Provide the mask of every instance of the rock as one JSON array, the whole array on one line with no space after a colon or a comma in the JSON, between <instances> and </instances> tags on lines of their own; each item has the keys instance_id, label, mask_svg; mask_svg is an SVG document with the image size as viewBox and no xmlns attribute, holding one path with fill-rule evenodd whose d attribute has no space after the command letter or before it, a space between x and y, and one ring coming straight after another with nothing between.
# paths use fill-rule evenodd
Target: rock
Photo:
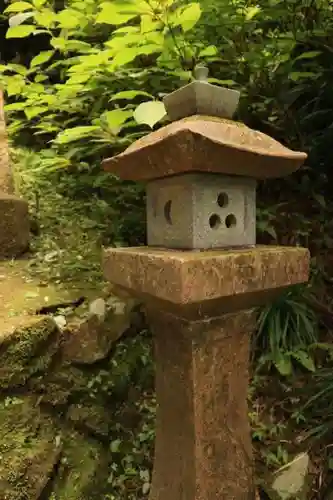
<instances>
[{"instance_id":1,"label":"rock","mask_svg":"<svg viewBox=\"0 0 333 500\"><path fill-rule=\"evenodd\" d=\"M44 317L23 316L17 318L18 321L17 326L8 331L3 331L0 340L1 351L0 374L0 389L6 389L24 385L33 374L45 372L49 366L55 353L59 348L59 331L52 318Z\"/></svg>"},{"instance_id":2,"label":"rock","mask_svg":"<svg viewBox=\"0 0 333 500\"><path fill-rule=\"evenodd\" d=\"M98 489L104 486L105 479L107 476L106 461L102 445L96 441L80 434L76 432L69 433L64 442L64 449L60 466L54 484L53 491L49 498L54 498L58 500L89 500L93 498L104 498L104 496L98 494Z\"/></svg>"},{"instance_id":3,"label":"rock","mask_svg":"<svg viewBox=\"0 0 333 500\"><path fill-rule=\"evenodd\" d=\"M69 407L67 415L68 419L80 428L85 428L89 431L97 436L104 438L108 436L111 426L111 421L110 414L104 407L95 405L90 405L74 404Z\"/></svg>"},{"instance_id":4,"label":"rock","mask_svg":"<svg viewBox=\"0 0 333 500\"><path fill-rule=\"evenodd\" d=\"M39 498L52 475L55 467L59 460L62 449L61 440L57 439L59 431L52 418L41 413L33 398L26 397L22 399L12 398L3 399L0 403L0 491L2 500L35 500Z\"/></svg>"},{"instance_id":5,"label":"rock","mask_svg":"<svg viewBox=\"0 0 333 500\"><path fill-rule=\"evenodd\" d=\"M28 383L29 390L36 394L38 393L40 402L53 406L65 407L69 399L84 400L90 395L89 383L91 379L91 374L73 366L68 363L61 364L56 364L53 366L53 370L46 374L32 376Z\"/></svg>"},{"instance_id":6,"label":"rock","mask_svg":"<svg viewBox=\"0 0 333 500\"><path fill-rule=\"evenodd\" d=\"M306 453L302 453L296 457L293 461L280 469L275 473L273 481L271 485L271 489L275 494L277 500L307 500L309 492L308 489L308 477L310 462L309 455Z\"/></svg>"},{"instance_id":7,"label":"rock","mask_svg":"<svg viewBox=\"0 0 333 500\"><path fill-rule=\"evenodd\" d=\"M14 258L19 256L28 250L30 239L30 228L28 206L27 202L13 195L0 192L0 211L1 215L0 222L0 259L5 259Z\"/></svg>"},{"instance_id":8,"label":"rock","mask_svg":"<svg viewBox=\"0 0 333 500\"><path fill-rule=\"evenodd\" d=\"M89 307L89 314L93 316L98 316L99 320L104 320L106 313L106 303L104 299L103 298L99 298L91 302L91 303Z\"/></svg>"},{"instance_id":9,"label":"rock","mask_svg":"<svg viewBox=\"0 0 333 500\"><path fill-rule=\"evenodd\" d=\"M132 298L125 301L117 297L110 297L106 300L102 299L97 299L90 305L88 313L84 314L83 317L74 319L70 322L65 332L65 338L63 346L63 351L64 359L71 362L91 364L106 357L115 341L130 327L134 309L138 302Z\"/></svg>"},{"instance_id":10,"label":"rock","mask_svg":"<svg viewBox=\"0 0 333 500\"><path fill-rule=\"evenodd\" d=\"M67 324L67 320L66 320L65 316L61 315L58 315L53 317L54 320L60 330L64 330Z\"/></svg>"}]
</instances>

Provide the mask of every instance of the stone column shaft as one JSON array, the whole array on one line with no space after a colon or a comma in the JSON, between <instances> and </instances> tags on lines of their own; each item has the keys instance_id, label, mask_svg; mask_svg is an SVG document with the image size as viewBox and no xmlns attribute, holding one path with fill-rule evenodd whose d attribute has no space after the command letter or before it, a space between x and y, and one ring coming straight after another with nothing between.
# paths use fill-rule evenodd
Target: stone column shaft
<instances>
[{"instance_id":1,"label":"stone column shaft","mask_svg":"<svg viewBox=\"0 0 333 500\"><path fill-rule=\"evenodd\" d=\"M254 500L252 449L247 407L249 340L255 325L255 314L251 311L228 314L208 320L189 321L157 309L149 309L148 316L155 335L156 353L157 427L156 434L155 465L150 500L228 500L235 499Z\"/></svg>"}]
</instances>

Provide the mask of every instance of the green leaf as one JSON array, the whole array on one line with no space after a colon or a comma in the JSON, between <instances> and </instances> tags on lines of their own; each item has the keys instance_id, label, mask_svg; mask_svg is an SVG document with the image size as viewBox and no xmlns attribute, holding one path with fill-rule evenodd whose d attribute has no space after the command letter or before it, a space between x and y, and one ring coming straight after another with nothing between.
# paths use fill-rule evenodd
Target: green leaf
<instances>
[{"instance_id":1,"label":"green leaf","mask_svg":"<svg viewBox=\"0 0 333 500\"><path fill-rule=\"evenodd\" d=\"M32 68L36 66L40 65L48 61L54 55L54 51L52 50L48 51L44 51L40 53L31 60L30 67Z\"/></svg>"},{"instance_id":2,"label":"green leaf","mask_svg":"<svg viewBox=\"0 0 333 500\"><path fill-rule=\"evenodd\" d=\"M24 12L26 13L21 13L14 16L10 17L9 22L9 27L13 27L18 26L22 24L28 19L34 16L34 13L32 12Z\"/></svg>"},{"instance_id":3,"label":"green leaf","mask_svg":"<svg viewBox=\"0 0 333 500\"><path fill-rule=\"evenodd\" d=\"M293 72L289 74L290 79L296 82L302 79L311 78L317 78L318 76L318 74L311 72Z\"/></svg>"},{"instance_id":4,"label":"green leaf","mask_svg":"<svg viewBox=\"0 0 333 500\"><path fill-rule=\"evenodd\" d=\"M82 25L82 16L79 16L77 12L73 10L69 9L65 9L57 14L57 23L58 21L60 27L66 29L73 29L80 25Z\"/></svg>"},{"instance_id":5,"label":"green leaf","mask_svg":"<svg viewBox=\"0 0 333 500\"><path fill-rule=\"evenodd\" d=\"M205 57L214 56L218 54L218 51L216 47L212 45L209 46L200 51L199 56L200 57Z\"/></svg>"},{"instance_id":6,"label":"green leaf","mask_svg":"<svg viewBox=\"0 0 333 500\"><path fill-rule=\"evenodd\" d=\"M30 3L23 1L16 1L8 6L4 11L4 13L9 13L24 12L24 11L32 9L32 5Z\"/></svg>"},{"instance_id":7,"label":"green leaf","mask_svg":"<svg viewBox=\"0 0 333 500\"><path fill-rule=\"evenodd\" d=\"M20 26L11 27L7 30L6 37L6 39L17 38L24 38L29 36L34 32L36 31L36 27L33 25L18 25Z\"/></svg>"},{"instance_id":8,"label":"green leaf","mask_svg":"<svg viewBox=\"0 0 333 500\"><path fill-rule=\"evenodd\" d=\"M48 111L48 107L46 106L32 106L34 107L25 108L24 112L28 120L30 120L35 117L40 115L42 113Z\"/></svg>"},{"instance_id":9,"label":"green leaf","mask_svg":"<svg viewBox=\"0 0 333 500\"><path fill-rule=\"evenodd\" d=\"M245 9L245 20L248 21L252 20L255 16L261 12L261 8L257 6L253 6Z\"/></svg>"},{"instance_id":10,"label":"green leaf","mask_svg":"<svg viewBox=\"0 0 333 500\"><path fill-rule=\"evenodd\" d=\"M33 5L38 9L44 5L46 5L44 4L48 1L46 0L33 0Z\"/></svg>"},{"instance_id":11,"label":"green leaf","mask_svg":"<svg viewBox=\"0 0 333 500\"><path fill-rule=\"evenodd\" d=\"M57 144L66 144L94 135L95 132L100 131L100 126L80 126L76 127L70 128L58 134L54 142Z\"/></svg>"},{"instance_id":12,"label":"green leaf","mask_svg":"<svg viewBox=\"0 0 333 500\"><path fill-rule=\"evenodd\" d=\"M320 51L308 51L310 52L305 52L300 55L297 57L296 57L294 61L305 59L312 59L322 54L322 52Z\"/></svg>"},{"instance_id":13,"label":"green leaf","mask_svg":"<svg viewBox=\"0 0 333 500\"><path fill-rule=\"evenodd\" d=\"M293 358L297 361L305 368L309 371L311 372L315 372L316 368L312 358L311 357L308 353L302 350L295 352L293 351L290 353Z\"/></svg>"},{"instance_id":14,"label":"green leaf","mask_svg":"<svg viewBox=\"0 0 333 500\"><path fill-rule=\"evenodd\" d=\"M134 118L138 124L144 124L149 125L152 129L155 124L161 120L166 114L165 106L164 106L163 102L159 101L150 101L141 104L137 107L134 113Z\"/></svg>"},{"instance_id":15,"label":"green leaf","mask_svg":"<svg viewBox=\"0 0 333 500\"><path fill-rule=\"evenodd\" d=\"M128 91L122 91L115 94L111 97L110 101L121 100L131 100L140 95L140 96L153 97L152 95L148 93L143 91L130 90Z\"/></svg>"},{"instance_id":16,"label":"green leaf","mask_svg":"<svg viewBox=\"0 0 333 500\"><path fill-rule=\"evenodd\" d=\"M199 3L193 3L188 4L184 9L183 7L180 15L177 15L177 11L172 24L176 26L179 25L181 26L184 32L190 31L197 23L201 16L202 11Z\"/></svg>"},{"instance_id":17,"label":"green leaf","mask_svg":"<svg viewBox=\"0 0 333 500\"><path fill-rule=\"evenodd\" d=\"M42 11L35 14L35 22L39 25L44 27L48 29L56 22L57 18L57 14L55 13L50 9L47 8L42 10Z\"/></svg>"},{"instance_id":18,"label":"green leaf","mask_svg":"<svg viewBox=\"0 0 333 500\"><path fill-rule=\"evenodd\" d=\"M121 25L126 23L133 18L137 17L138 13L132 12L127 13L122 10L119 5L110 2L106 2L101 4L101 11L98 15L96 19L96 23L103 24L117 25Z\"/></svg>"},{"instance_id":19,"label":"green leaf","mask_svg":"<svg viewBox=\"0 0 333 500\"><path fill-rule=\"evenodd\" d=\"M127 110L116 109L114 110L103 113L102 117L106 120L108 127L113 134L116 135L120 132L121 128L121 127L125 122L125 121L133 115L133 111Z\"/></svg>"},{"instance_id":20,"label":"green leaf","mask_svg":"<svg viewBox=\"0 0 333 500\"><path fill-rule=\"evenodd\" d=\"M279 352L274 356L273 363L280 374L284 376L288 376L291 375L292 371L292 365L290 355L285 353Z\"/></svg>"},{"instance_id":21,"label":"green leaf","mask_svg":"<svg viewBox=\"0 0 333 500\"><path fill-rule=\"evenodd\" d=\"M19 111L23 110L26 106L25 102L21 102L19 103L13 103L5 106L5 110L6 114L8 112L15 111Z\"/></svg>"}]
</instances>

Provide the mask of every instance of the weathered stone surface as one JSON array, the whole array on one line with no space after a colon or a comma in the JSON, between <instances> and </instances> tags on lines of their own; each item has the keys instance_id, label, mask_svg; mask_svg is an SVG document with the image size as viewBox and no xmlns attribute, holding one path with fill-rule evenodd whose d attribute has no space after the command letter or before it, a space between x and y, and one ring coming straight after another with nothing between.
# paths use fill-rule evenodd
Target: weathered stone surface
<instances>
[{"instance_id":1,"label":"weathered stone surface","mask_svg":"<svg viewBox=\"0 0 333 500\"><path fill-rule=\"evenodd\" d=\"M252 312L238 313L203 321L188 322L178 317L153 308L148 312L156 339L156 362L157 420L155 455L151 500L181 500L185 498L193 500L207 500L254 499L251 438L247 412L248 362L250 334L255 327L255 317Z\"/></svg>"},{"instance_id":2,"label":"weathered stone surface","mask_svg":"<svg viewBox=\"0 0 333 500\"><path fill-rule=\"evenodd\" d=\"M172 311L175 304L183 304L182 314L194 314L200 310L205 314L210 314L208 309L216 307L216 300L219 304L221 313L259 305L270 299L284 287L307 281L309 270L309 253L306 249L295 247L259 247L251 249L223 251L191 252L171 251L148 248L128 248L106 249L104 256L105 276L112 282L127 289L144 298L154 298L163 301L163 307Z\"/></svg>"},{"instance_id":3,"label":"weathered stone surface","mask_svg":"<svg viewBox=\"0 0 333 500\"><path fill-rule=\"evenodd\" d=\"M70 405L67 414L67 418L79 428L88 430L91 433L104 438L108 436L112 423L112 419L109 412L104 407L96 405L80 404L76 404Z\"/></svg>"},{"instance_id":4,"label":"weathered stone surface","mask_svg":"<svg viewBox=\"0 0 333 500\"><path fill-rule=\"evenodd\" d=\"M61 464L58 470L57 476L52 490L53 496L56 500L89 500L93 498L99 499L98 489L104 487L104 483L106 475L104 455L103 448L101 444L79 433L73 432L65 438ZM104 481L100 484L100 476L104 471Z\"/></svg>"},{"instance_id":5,"label":"weathered stone surface","mask_svg":"<svg viewBox=\"0 0 333 500\"><path fill-rule=\"evenodd\" d=\"M3 94L0 89L0 193L14 194L14 185L13 178L10 166L9 152L7 135L6 131L6 127L4 109L4 103Z\"/></svg>"},{"instance_id":6,"label":"weathered stone surface","mask_svg":"<svg viewBox=\"0 0 333 500\"><path fill-rule=\"evenodd\" d=\"M54 467L59 460L62 448L57 436L60 432L52 418L43 414L38 407L34 398L26 397L22 399L14 398L2 399L0 403L0 494L1 500L35 500L39 498L52 475Z\"/></svg>"},{"instance_id":7,"label":"weathered stone surface","mask_svg":"<svg viewBox=\"0 0 333 500\"><path fill-rule=\"evenodd\" d=\"M79 317L70 322L64 333L63 352L64 359L71 362L84 363L91 364L106 357L115 341L130 327L133 310L138 301L131 299L124 301L116 297L109 297L106 299L97 299L90 305L89 310ZM103 300L104 308L100 305Z\"/></svg>"},{"instance_id":8,"label":"weathered stone surface","mask_svg":"<svg viewBox=\"0 0 333 500\"><path fill-rule=\"evenodd\" d=\"M126 180L146 181L187 172L209 172L258 178L266 178L283 177L297 170L304 162L307 157L305 153L292 151L263 133L251 129L242 124L228 120L210 117L194 116L170 124L136 141L124 152L103 162L104 168Z\"/></svg>"},{"instance_id":9,"label":"weathered stone surface","mask_svg":"<svg viewBox=\"0 0 333 500\"><path fill-rule=\"evenodd\" d=\"M211 174L196 173L174 176L149 182L147 186L147 232L148 246L162 247L178 249L195 249L226 248L238 246L254 246L256 242L256 183L255 179L233 176L226 176Z\"/></svg>"},{"instance_id":10,"label":"weathered stone surface","mask_svg":"<svg viewBox=\"0 0 333 500\"><path fill-rule=\"evenodd\" d=\"M29 390L38 395L40 402L56 407L64 408L71 400L85 400L89 392L89 383L91 379L91 374L84 371L67 363L59 363L51 370L46 374L36 374L29 380L28 385Z\"/></svg>"},{"instance_id":11,"label":"weathered stone surface","mask_svg":"<svg viewBox=\"0 0 333 500\"><path fill-rule=\"evenodd\" d=\"M200 76L200 80L196 80L165 96L163 99L168 116L170 120L178 120L188 116L199 115L209 115L222 118L232 118L237 108L240 96L240 92L232 89L225 88L210 84L206 80L207 71L203 68L198 68L197 74Z\"/></svg>"},{"instance_id":12,"label":"weathered stone surface","mask_svg":"<svg viewBox=\"0 0 333 500\"><path fill-rule=\"evenodd\" d=\"M19 323L16 328L12 327L10 331L2 331L2 335L0 338L0 350L1 354L0 371L0 388L11 388L25 384L31 376L37 373L45 373L59 347L59 341L58 330L52 318L39 316L41 317L25 317L23 322L21 317L16 318Z\"/></svg>"},{"instance_id":13,"label":"weathered stone surface","mask_svg":"<svg viewBox=\"0 0 333 500\"><path fill-rule=\"evenodd\" d=\"M23 200L13 195L4 193L0 191L0 259L10 258L19 256L27 250L29 246L30 234L30 229L28 209L28 204Z\"/></svg>"}]
</instances>

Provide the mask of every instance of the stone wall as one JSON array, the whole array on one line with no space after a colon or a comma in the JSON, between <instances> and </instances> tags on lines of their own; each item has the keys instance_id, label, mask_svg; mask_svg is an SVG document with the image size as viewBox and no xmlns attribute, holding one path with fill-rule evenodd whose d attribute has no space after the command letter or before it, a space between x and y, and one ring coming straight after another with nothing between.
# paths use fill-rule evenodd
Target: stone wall
<instances>
[{"instance_id":1,"label":"stone wall","mask_svg":"<svg viewBox=\"0 0 333 500\"><path fill-rule=\"evenodd\" d=\"M108 299L97 299L86 308L80 305L68 321L66 314L38 315L25 319L25 324L4 334L0 339L0 496L1 500L90 500L120 498L120 494L114 497L115 486L109 478L115 459L111 446L127 428L135 432L143 424L140 409L141 390L150 390L153 384L152 371L143 367L149 357L150 339L144 328L143 316L133 303L127 304L113 297ZM142 484L137 484L138 491L142 491Z\"/></svg>"}]
</instances>

